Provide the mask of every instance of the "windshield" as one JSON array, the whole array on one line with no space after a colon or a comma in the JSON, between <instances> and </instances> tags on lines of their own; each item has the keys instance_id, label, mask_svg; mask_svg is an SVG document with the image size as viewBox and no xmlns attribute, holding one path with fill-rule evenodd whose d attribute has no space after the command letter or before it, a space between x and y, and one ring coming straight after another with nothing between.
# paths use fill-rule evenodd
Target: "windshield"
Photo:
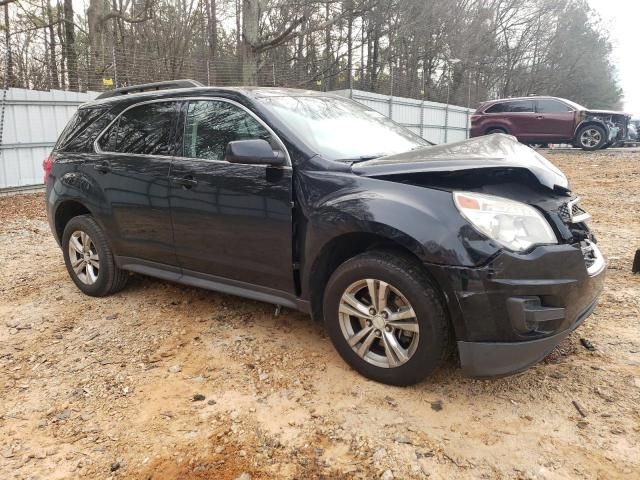
<instances>
[{"instance_id":1,"label":"windshield","mask_svg":"<svg viewBox=\"0 0 640 480\"><path fill-rule=\"evenodd\" d=\"M380 113L365 107L350 100L337 97L309 96L273 96L259 99L272 111L301 139L315 152L330 160L356 161L369 159L387 155L405 152L430 143L406 129L396 124Z\"/></svg>"}]
</instances>

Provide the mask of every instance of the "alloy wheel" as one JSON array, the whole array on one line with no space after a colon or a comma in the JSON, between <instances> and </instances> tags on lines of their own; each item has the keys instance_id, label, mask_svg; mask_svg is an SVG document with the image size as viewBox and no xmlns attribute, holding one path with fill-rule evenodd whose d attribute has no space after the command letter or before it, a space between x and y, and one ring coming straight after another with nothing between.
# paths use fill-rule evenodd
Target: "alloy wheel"
<instances>
[{"instance_id":1,"label":"alloy wheel","mask_svg":"<svg viewBox=\"0 0 640 480\"><path fill-rule=\"evenodd\" d=\"M92 285L97 281L100 267L100 262L96 247L93 241L86 232L78 230L73 232L69 239L69 257L71 266L77 277L81 282L87 285Z\"/></svg>"},{"instance_id":2,"label":"alloy wheel","mask_svg":"<svg viewBox=\"0 0 640 480\"><path fill-rule=\"evenodd\" d=\"M355 353L368 363L383 368L392 368L401 366L411 359L417 348L419 340L419 324L414 310L405 295L392 285L377 279L363 279L350 284L341 297L339 308L339 321L341 330L345 338Z\"/></svg>"},{"instance_id":3,"label":"alloy wheel","mask_svg":"<svg viewBox=\"0 0 640 480\"><path fill-rule=\"evenodd\" d=\"M585 147L592 148L598 145L602 139L601 132L596 129L593 128L585 130L581 135L580 138L581 145Z\"/></svg>"}]
</instances>

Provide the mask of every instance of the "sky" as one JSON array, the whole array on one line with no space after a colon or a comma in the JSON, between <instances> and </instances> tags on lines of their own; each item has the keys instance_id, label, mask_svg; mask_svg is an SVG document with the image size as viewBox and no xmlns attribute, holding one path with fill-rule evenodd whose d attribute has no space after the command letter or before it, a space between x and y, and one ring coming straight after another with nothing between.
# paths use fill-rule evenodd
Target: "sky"
<instances>
[{"instance_id":1,"label":"sky","mask_svg":"<svg viewBox=\"0 0 640 480\"><path fill-rule=\"evenodd\" d=\"M617 68L619 80L624 92L624 110L640 118L640 0L589 0L590 5L600 14L604 25L610 33L612 43L614 48L613 53L613 61Z\"/></svg>"}]
</instances>

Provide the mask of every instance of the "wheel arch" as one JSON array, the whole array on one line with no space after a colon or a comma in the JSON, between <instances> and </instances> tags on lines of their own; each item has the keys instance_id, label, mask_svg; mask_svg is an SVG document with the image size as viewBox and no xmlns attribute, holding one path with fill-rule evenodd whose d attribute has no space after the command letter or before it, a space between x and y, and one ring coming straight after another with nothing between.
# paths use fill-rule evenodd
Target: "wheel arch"
<instances>
[{"instance_id":1,"label":"wheel arch","mask_svg":"<svg viewBox=\"0 0 640 480\"><path fill-rule=\"evenodd\" d=\"M56 206L54 216L54 222L56 239L60 245L64 230L69 221L76 216L88 214L95 217L88 207L82 202L76 199L68 199L62 201Z\"/></svg>"},{"instance_id":2,"label":"wheel arch","mask_svg":"<svg viewBox=\"0 0 640 480\"><path fill-rule=\"evenodd\" d=\"M579 123L574 132L574 142L576 143L580 142L578 136L580 132L584 127L593 126L599 126L605 130L605 134L608 140L610 132L608 125L603 121L597 118L588 118Z\"/></svg>"},{"instance_id":3,"label":"wheel arch","mask_svg":"<svg viewBox=\"0 0 640 480\"><path fill-rule=\"evenodd\" d=\"M507 126L493 124L484 128L484 135L486 135L492 130L496 130L496 129L500 130L506 134L511 135Z\"/></svg>"},{"instance_id":4,"label":"wheel arch","mask_svg":"<svg viewBox=\"0 0 640 480\"><path fill-rule=\"evenodd\" d=\"M405 258L416 264L430 281L435 289L453 333L457 337L457 329L455 324L452 320L452 313L444 290L438 281L424 265L418 256L406 246L391 238L379 234L363 232L351 232L334 237L324 245L319 254L315 259L310 269L308 281L312 317L316 321L323 322L323 302L326 286L330 277L342 263L362 253L375 250L389 252Z\"/></svg>"}]
</instances>

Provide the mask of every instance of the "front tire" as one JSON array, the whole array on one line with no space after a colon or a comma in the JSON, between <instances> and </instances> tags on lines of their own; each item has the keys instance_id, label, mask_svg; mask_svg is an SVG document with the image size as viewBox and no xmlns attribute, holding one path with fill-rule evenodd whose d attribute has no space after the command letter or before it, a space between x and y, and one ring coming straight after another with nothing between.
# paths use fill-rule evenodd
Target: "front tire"
<instances>
[{"instance_id":1,"label":"front tire","mask_svg":"<svg viewBox=\"0 0 640 480\"><path fill-rule=\"evenodd\" d=\"M486 131L485 135L500 134L507 134L507 131L501 128L491 128Z\"/></svg>"},{"instance_id":2,"label":"front tire","mask_svg":"<svg viewBox=\"0 0 640 480\"><path fill-rule=\"evenodd\" d=\"M326 287L324 298L324 318L327 331L337 351L348 364L365 377L387 384L402 386L415 384L431 374L440 366L449 353L451 334L448 321L437 290L416 262L396 253L375 251L364 253L346 261L333 273Z\"/></svg>"},{"instance_id":3,"label":"front tire","mask_svg":"<svg viewBox=\"0 0 640 480\"><path fill-rule=\"evenodd\" d=\"M71 278L79 289L84 293L90 296L100 297L110 295L124 288L128 278L127 272L118 268L115 262L113 253L104 233L93 217L89 215L81 215L71 219L65 227L61 243L66 267Z\"/></svg>"},{"instance_id":4,"label":"front tire","mask_svg":"<svg viewBox=\"0 0 640 480\"><path fill-rule=\"evenodd\" d=\"M586 151L594 151L602 148L607 142L607 135L605 129L598 125L586 125L579 130L576 137L578 146Z\"/></svg>"}]
</instances>

